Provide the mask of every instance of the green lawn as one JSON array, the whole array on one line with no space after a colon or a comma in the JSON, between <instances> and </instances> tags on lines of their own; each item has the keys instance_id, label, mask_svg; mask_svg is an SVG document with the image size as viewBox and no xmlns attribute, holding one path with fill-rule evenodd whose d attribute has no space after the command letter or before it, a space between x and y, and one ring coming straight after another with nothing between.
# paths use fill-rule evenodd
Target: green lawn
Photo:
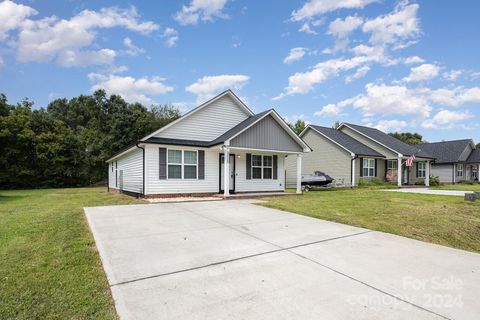
<instances>
[{"instance_id":1,"label":"green lawn","mask_svg":"<svg viewBox=\"0 0 480 320\"><path fill-rule=\"evenodd\" d=\"M139 203L135 198L122 195L107 194L106 188L82 188L78 189L60 189L0 191L0 319L117 319L107 280L101 265L100 259L86 221L82 207L88 206Z\"/></svg>"},{"instance_id":2,"label":"green lawn","mask_svg":"<svg viewBox=\"0 0 480 320\"><path fill-rule=\"evenodd\" d=\"M433 189L446 190L451 190L470 191L480 191L480 184L469 185L463 184L457 184L453 185L444 185L440 186L432 187Z\"/></svg>"},{"instance_id":3,"label":"green lawn","mask_svg":"<svg viewBox=\"0 0 480 320\"><path fill-rule=\"evenodd\" d=\"M262 205L327 220L371 229L395 234L421 240L471 251L480 252L480 201L473 202L465 202L462 197L395 193L369 189L335 189L337 190L312 191L300 196L273 197L267 198L268 202Z\"/></svg>"}]
</instances>

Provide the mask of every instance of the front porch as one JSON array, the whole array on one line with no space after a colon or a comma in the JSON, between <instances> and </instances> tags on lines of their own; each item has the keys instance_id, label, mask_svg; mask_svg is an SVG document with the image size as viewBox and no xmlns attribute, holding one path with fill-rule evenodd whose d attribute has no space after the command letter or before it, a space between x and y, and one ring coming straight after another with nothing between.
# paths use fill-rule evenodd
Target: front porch
<instances>
[{"instance_id":1,"label":"front porch","mask_svg":"<svg viewBox=\"0 0 480 320\"><path fill-rule=\"evenodd\" d=\"M395 183L400 187L422 186L429 187L430 185L430 175L431 159L415 158L411 166L407 166L407 161L408 157L399 157L396 159L386 159L385 181ZM400 163L400 166L397 164Z\"/></svg>"}]
</instances>

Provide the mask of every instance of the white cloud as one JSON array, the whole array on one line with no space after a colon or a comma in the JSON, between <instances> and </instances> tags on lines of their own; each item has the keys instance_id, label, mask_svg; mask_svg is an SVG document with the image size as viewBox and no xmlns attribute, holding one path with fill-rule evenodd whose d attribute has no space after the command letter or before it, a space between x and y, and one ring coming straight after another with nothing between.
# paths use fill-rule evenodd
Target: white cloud
<instances>
[{"instance_id":1,"label":"white cloud","mask_svg":"<svg viewBox=\"0 0 480 320\"><path fill-rule=\"evenodd\" d=\"M289 52L288 56L283 60L283 63L288 64L289 64L295 61L301 60L307 52L308 49L307 48L299 47L295 47L297 48L292 48Z\"/></svg>"},{"instance_id":2,"label":"white cloud","mask_svg":"<svg viewBox=\"0 0 480 320\"><path fill-rule=\"evenodd\" d=\"M172 28L168 27L164 30L164 31L161 37L165 39L164 42L167 47L171 47L175 46L179 38L178 33L178 31Z\"/></svg>"},{"instance_id":3,"label":"white cloud","mask_svg":"<svg viewBox=\"0 0 480 320\"><path fill-rule=\"evenodd\" d=\"M442 75L442 76L445 80L452 81L454 81L458 79L464 72L464 70L451 70L447 72L444 72Z\"/></svg>"},{"instance_id":4,"label":"white cloud","mask_svg":"<svg viewBox=\"0 0 480 320\"><path fill-rule=\"evenodd\" d=\"M408 77L403 78L403 81L409 82L413 82L429 80L438 76L440 69L439 67L433 64L423 64L417 67L411 68L411 71Z\"/></svg>"},{"instance_id":5,"label":"white cloud","mask_svg":"<svg viewBox=\"0 0 480 320\"><path fill-rule=\"evenodd\" d=\"M38 20L25 20L19 33L17 53L17 59L22 62L38 61L37 62L55 61L64 66L82 66L90 64L100 64L111 63L116 54L112 49L91 50L87 48L92 47L97 36L96 30L104 28L122 27L143 34L148 34L159 29L158 25L150 21L143 22L139 20L139 16L135 8L124 9L114 8L104 8L97 11L85 10L68 20L49 17Z\"/></svg>"},{"instance_id":6,"label":"white cloud","mask_svg":"<svg viewBox=\"0 0 480 320\"><path fill-rule=\"evenodd\" d=\"M139 54L145 53L145 50L135 45L132 40L128 37L125 37L123 41L124 44L127 48L128 49L124 51L126 55L135 56Z\"/></svg>"},{"instance_id":7,"label":"white cloud","mask_svg":"<svg viewBox=\"0 0 480 320\"><path fill-rule=\"evenodd\" d=\"M396 132L400 131L404 128L407 127L407 122L402 120L381 120L376 124L371 124L367 126L369 126L377 129L384 132Z\"/></svg>"},{"instance_id":8,"label":"white cloud","mask_svg":"<svg viewBox=\"0 0 480 320\"><path fill-rule=\"evenodd\" d=\"M292 21L298 21L311 19L316 16L329 12L341 9L359 9L364 7L369 4L379 0L307 0L301 8L292 12Z\"/></svg>"},{"instance_id":9,"label":"white cloud","mask_svg":"<svg viewBox=\"0 0 480 320\"><path fill-rule=\"evenodd\" d=\"M192 0L190 4L186 6L183 4L182 9L175 14L174 19L182 25L196 25L199 20L204 21L212 21L216 18L220 18L225 19L229 16L222 11L227 1L228 0Z\"/></svg>"},{"instance_id":10,"label":"white cloud","mask_svg":"<svg viewBox=\"0 0 480 320\"><path fill-rule=\"evenodd\" d=\"M339 105L335 104L327 104L321 108L321 110L314 113L315 116L336 116L340 114L343 109Z\"/></svg>"},{"instance_id":11,"label":"white cloud","mask_svg":"<svg viewBox=\"0 0 480 320\"><path fill-rule=\"evenodd\" d=\"M128 76L121 76L112 74L107 75L96 73L92 73L87 76L93 84L91 88L92 92L99 89L104 89L109 94L117 94L122 96L127 101L132 103L137 102L147 105L155 103L151 96L169 93L169 92L173 91L173 87L165 85L162 81L166 80L159 77L150 77L135 78Z\"/></svg>"},{"instance_id":12,"label":"white cloud","mask_svg":"<svg viewBox=\"0 0 480 320\"><path fill-rule=\"evenodd\" d=\"M21 26L27 17L38 14L38 12L34 9L28 6L20 4L17 4L11 1L7 0L0 3L0 41L3 41L7 39L9 31L16 29Z\"/></svg>"},{"instance_id":13,"label":"white cloud","mask_svg":"<svg viewBox=\"0 0 480 320\"><path fill-rule=\"evenodd\" d=\"M0 71L2 69L4 65L4 61L2 57L0 55Z\"/></svg>"},{"instance_id":14,"label":"white cloud","mask_svg":"<svg viewBox=\"0 0 480 320\"><path fill-rule=\"evenodd\" d=\"M349 83L356 79L362 78L363 77L367 74L370 69L371 68L365 65L357 69L356 71L353 75L347 76L345 80L347 84L348 83Z\"/></svg>"},{"instance_id":15,"label":"white cloud","mask_svg":"<svg viewBox=\"0 0 480 320\"><path fill-rule=\"evenodd\" d=\"M387 44L394 43L398 46L400 44L400 40L405 40L417 36L420 32L417 14L419 8L419 4L406 4L409 2L402 1L397 6L393 12L389 14L380 16L365 22L362 29L365 33L371 33L370 42L373 44Z\"/></svg>"},{"instance_id":16,"label":"white cloud","mask_svg":"<svg viewBox=\"0 0 480 320\"><path fill-rule=\"evenodd\" d=\"M418 56L410 56L412 57L407 57L404 61L405 64L414 64L423 63L425 60L422 58Z\"/></svg>"},{"instance_id":17,"label":"white cloud","mask_svg":"<svg viewBox=\"0 0 480 320\"><path fill-rule=\"evenodd\" d=\"M317 34L311 27L309 22L304 22L306 23L303 23L301 27L300 27L298 31L301 32L303 32L309 34Z\"/></svg>"},{"instance_id":18,"label":"white cloud","mask_svg":"<svg viewBox=\"0 0 480 320\"><path fill-rule=\"evenodd\" d=\"M347 16L344 20L338 18L331 22L328 28L327 34L331 35L338 38L344 38L348 36L351 32L360 27L363 23L363 19L359 17L355 16Z\"/></svg>"},{"instance_id":19,"label":"white cloud","mask_svg":"<svg viewBox=\"0 0 480 320\"><path fill-rule=\"evenodd\" d=\"M200 103L205 101L211 98L221 90L229 88L233 88L239 90L248 82L249 78L247 75L225 75L209 76L205 76L199 79L194 83L186 87L186 91L190 92L197 95L197 102Z\"/></svg>"},{"instance_id":20,"label":"white cloud","mask_svg":"<svg viewBox=\"0 0 480 320\"><path fill-rule=\"evenodd\" d=\"M442 110L435 114L435 116L431 119L426 120L421 124L425 128L451 128L457 126L461 122L472 118L474 116L468 111L461 112L455 111L455 112L447 110Z\"/></svg>"}]
</instances>

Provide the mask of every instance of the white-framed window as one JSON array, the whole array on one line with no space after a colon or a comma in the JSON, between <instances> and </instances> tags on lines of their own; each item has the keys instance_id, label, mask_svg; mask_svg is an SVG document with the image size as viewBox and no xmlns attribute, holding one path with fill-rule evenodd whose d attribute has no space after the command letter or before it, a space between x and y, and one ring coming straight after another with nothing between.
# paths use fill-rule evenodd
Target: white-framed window
<instances>
[{"instance_id":1,"label":"white-framed window","mask_svg":"<svg viewBox=\"0 0 480 320\"><path fill-rule=\"evenodd\" d=\"M417 165L418 177L421 178L425 178L426 176L426 162L418 162Z\"/></svg>"},{"instance_id":2,"label":"white-framed window","mask_svg":"<svg viewBox=\"0 0 480 320\"><path fill-rule=\"evenodd\" d=\"M397 170L397 165L398 161L396 160L387 160L387 170Z\"/></svg>"},{"instance_id":3,"label":"white-framed window","mask_svg":"<svg viewBox=\"0 0 480 320\"><path fill-rule=\"evenodd\" d=\"M457 164L457 177L463 177L463 164Z\"/></svg>"},{"instance_id":4,"label":"white-framed window","mask_svg":"<svg viewBox=\"0 0 480 320\"><path fill-rule=\"evenodd\" d=\"M363 161L363 172L362 172L364 177L374 177L375 175L375 159L369 158L364 158Z\"/></svg>"},{"instance_id":5,"label":"white-framed window","mask_svg":"<svg viewBox=\"0 0 480 320\"><path fill-rule=\"evenodd\" d=\"M169 149L167 151L167 179L197 179L198 173L198 151L187 150Z\"/></svg>"},{"instance_id":6,"label":"white-framed window","mask_svg":"<svg viewBox=\"0 0 480 320\"><path fill-rule=\"evenodd\" d=\"M251 155L251 168L252 172L251 173L252 179L273 179L273 156L269 155Z\"/></svg>"},{"instance_id":7,"label":"white-framed window","mask_svg":"<svg viewBox=\"0 0 480 320\"><path fill-rule=\"evenodd\" d=\"M472 166L471 169L471 173L472 179L477 179L478 177L478 171L476 166Z\"/></svg>"}]
</instances>

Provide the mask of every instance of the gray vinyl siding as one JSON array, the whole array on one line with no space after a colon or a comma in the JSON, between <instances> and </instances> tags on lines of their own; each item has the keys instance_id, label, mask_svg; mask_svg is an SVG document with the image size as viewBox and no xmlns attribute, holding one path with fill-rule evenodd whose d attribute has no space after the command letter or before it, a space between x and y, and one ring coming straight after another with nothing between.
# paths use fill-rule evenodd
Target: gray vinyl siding
<instances>
[{"instance_id":1,"label":"gray vinyl siding","mask_svg":"<svg viewBox=\"0 0 480 320\"><path fill-rule=\"evenodd\" d=\"M111 161L113 162L108 163L108 184L109 188L116 188L115 182L116 178L115 161Z\"/></svg>"},{"instance_id":2,"label":"gray vinyl siding","mask_svg":"<svg viewBox=\"0 0 480 320\"><path fill-rule=\"evenodd\" d=\"M180 121L156 135L156 137L177 139L181 139L203 141L210 141L216 138L249 117L245 110L241 107L230 97L227 95L222 97Z\"/></svg>"},{"instance_id":3,"label":"gray vinyl siding","mask_svg":"<svg viewBox=\"0 0 480 320\"><path fill-rule=\"evenodd\" d=\"M358 141L378 152L383 155L387 158L397 159L398 155L398 154L383 146L364 136L349 128L344 126L341 129L342 132L352 137Z\"/></svg>"},{"instance_id":4,"label":"gray vinyl siding","mask_svg":"<svg viewBox=\"0 0 480 320\"><path fill-rule=\"evenodd\" d=\"M344 179L346 184L351 184L351 158L350 153L340 147L325 137L310 129L301 137L313 150L312 152L303 154L302 165L302 174L313 174L314 171L320 171L324 172L337 180ZM296 155L292 155L287 157L285 161L286 173L286 181L287 187L296 187Z\"/></svg>"},{"instance_id":5,"label":"gray vinyl siding","mask_svg":"<svg viewBox=\"0 0 480 320\"><path fill-rule=\"evenodd\" d=\"M141 194L143 191L143 153L141 149L134 149L116 160L118 164L117 172L117 176L118 181L117 185L119 190L132 192Z\"/></svg>"},{"instance_id":6,"label":"gray vinyl siding","mask_svg":"<svg viewBox=\"0 0 480 320\"><path fill-rule=\"evenodd\" d=\"M453 164L432 164L431 169L431 175L440 177L439 178L440 182L447 183L453 183Z\"/></svg>"},{"instance_id":7,"label":"gray vinyl siding","mask_svg":"<svg viewBox=\"0 0 480 320\"><path fill-rule=\"evenodd\" d=\"M303 149L285 130L273 117L269 115L264 118L232 140L230 143L231 146L236 147L258 149L275 150L299 152L303 152Z\"/></svg>"},{"instance_id":8,"label":"gray vinyl siding","mask_svg":"<svg viewBox=\"0 0 480 320\"><path fill-rule=\"evenodd\" d=\"M355 180L357 181L357 185L360 178L364 181L370 181L374 178L380 179L381 181L385 180L385 176L386 160L384 159L377 159L377 169L375 177L361 177L360 174L360 170L361 166L360 165L360 160L361 162L363 158L373 158L371 157L364 156L359 156L355 161Z\"/></svg>"}]
</instances>

